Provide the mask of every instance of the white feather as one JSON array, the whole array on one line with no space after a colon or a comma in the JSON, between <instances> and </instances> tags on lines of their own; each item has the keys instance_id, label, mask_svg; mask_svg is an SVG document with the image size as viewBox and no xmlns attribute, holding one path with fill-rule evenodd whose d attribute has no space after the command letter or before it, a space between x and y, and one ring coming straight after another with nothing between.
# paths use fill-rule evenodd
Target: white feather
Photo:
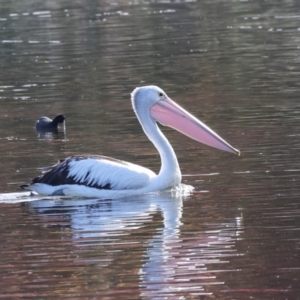
<instances>
[{"instance_id":1,"label":"white feather","mask_svg":"<svg viewBox=\"0 0 300 300\"><path fill-rule=\"evenodd\" d=\"M155 173L148 169L137 165L125 162L120 162L112 160L100 159L92 158L88 158L83 160L74 160L69 163L69 172L68 177L74 177L74 179L80 183L86 181L90 184L96 184L100 186L105 186L106 184L110 184L110 189L116 190L129 189L138 189L143 187L147 185L151 179L156 176Z\"/></svg>"}]
</instances>

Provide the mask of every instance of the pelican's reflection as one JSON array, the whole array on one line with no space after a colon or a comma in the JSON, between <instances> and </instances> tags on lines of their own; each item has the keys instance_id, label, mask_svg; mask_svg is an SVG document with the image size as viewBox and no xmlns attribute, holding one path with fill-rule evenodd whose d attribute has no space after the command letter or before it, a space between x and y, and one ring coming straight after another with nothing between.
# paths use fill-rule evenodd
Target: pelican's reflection
<instances>
[{"instance_id":1,"label":"pelican's reflection","mask_svg":"<svg viewBox=\"0 0 300 300\"><path fill-rule=\"evenodd\" d=\"M144 224L153 212L161 211L164 221L164 236L174 234L178 229L180 225L180 220L182 212L182 196L178 196L177 191L170 191L127 198L122 198L111 200L102 200L90 199L58 200L46 199L35 201L29 203L30 207L43 216L63 215L69 219L70 225L73 230L73 238L78 238L99 237L104 236L108 237L114 232L120 231L128 229L138 228Z\"/></svg>"},{"instance_id":2,"label":"pelican's reflection","mask_svg":"<svg viewBox=\"0 0 300 300\"><path fill-rule=\"evenodd\" d=\"M205 293L203 282L209 281L214 285L222 283L211 282L216 278L207 271L207 264L221 262L223 257L232 257L236 240L242 229L242 219L233 219L225 224L220 224L220 229L209 232L193 232L197 236L192 239L184 239L181 232L183 224L181 223L184 195L174 192L164 192L136 197L110 200L73 200L55 201L47 199L30 202L28 204L32 210L40 215L49 226L68 226L74 244L72 252L76 252L80 262L88 263L91 258L100 262L105 254L104 263L97 266L97 272L104 273L102 268L110 268L106 275L108 282L117 275L123 263L128 264L128 253L127 246L135 244L135 250L129 258L134 270L138 265L137 275L140 281L136 283L139 288L140 296L144 299L162 299L162 297L172 297L172 299L180 299L180 295L186 295L191 293L200 295ZM153 222L153 216L158 214L162 216L162 221L156 222L160 226L150 226ZM138 253L143 253L139 257Z\"/></svg>"}]
</instances>

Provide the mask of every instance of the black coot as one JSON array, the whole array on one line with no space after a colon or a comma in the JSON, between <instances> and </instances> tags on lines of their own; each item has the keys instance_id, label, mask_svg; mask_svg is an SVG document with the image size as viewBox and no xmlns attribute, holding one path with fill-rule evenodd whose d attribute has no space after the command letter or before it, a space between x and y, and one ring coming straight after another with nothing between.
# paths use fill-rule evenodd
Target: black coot
<instances>
[{"instance_id":1,"label":"black coot","mask_svg":"<svg viewBox=\"0 0 300 300\"><path fill-rule=\"evenodd\" d=\"M36 122L35 125L37 131L57 131L59 122L60 123L62 124L65 122L65 118L64 115L60 114L56 116L55 117L53 120L45 116L40 117Z\"/></svg>"}]
</instances>

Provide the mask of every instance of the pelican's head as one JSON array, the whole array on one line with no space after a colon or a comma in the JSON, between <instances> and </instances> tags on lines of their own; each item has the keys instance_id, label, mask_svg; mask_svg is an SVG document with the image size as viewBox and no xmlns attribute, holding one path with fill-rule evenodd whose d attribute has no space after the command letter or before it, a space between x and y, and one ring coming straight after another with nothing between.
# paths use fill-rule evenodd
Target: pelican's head
<instances>
[{"instance_id":1,"label":"pelican's head","mask_svg":"<svg viewBox=\"0 0 300 300\"><path fill-rule=\"evenodd\" d=\"M163 100L167 97L164 91L160 88L156 86L145 86L141 87L135 88L131 95L132 104L134 109L139 109L140 105L141 106L148 108L148 110L159 101Z\"/></svg>"},{"instance_id":2,"label":"pelican's head","mask_svg":"<svg viewBox=\"0 0 300 300\"><path fill-rule=\"evenodd\" d=\"M170 99L162 89L156 86L143 86L135 89L131 94L133 107L141 123L143 124L143 120L150 116L153 121L161 123L161 124L172 128L188 136L193 139L202 143L221 150L226 151L240 155L240 151L231 146L211 129L176 103Z\"/></svg>"}]
</instances>

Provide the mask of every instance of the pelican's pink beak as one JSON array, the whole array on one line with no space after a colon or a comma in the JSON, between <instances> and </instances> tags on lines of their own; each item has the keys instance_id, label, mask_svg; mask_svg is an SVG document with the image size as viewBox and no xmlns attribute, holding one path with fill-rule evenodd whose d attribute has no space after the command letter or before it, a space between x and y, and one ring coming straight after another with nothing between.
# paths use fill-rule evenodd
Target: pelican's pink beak
<instances>
[{"instance_id":1,"label":"pelican's pink beak","mask_svg":"<svg viewBox=\"0 0 300 300\"><path fill-rule=\"evenodd\" d=\"M226 151L240 155L240 151L236 149L229 144L207 126L188 112L181 107L169 98L166 98L157 102L151 109L151 117L163 125L173 128L191 138L202 143L221 150Z\"/></svg>"}]
</instances>

